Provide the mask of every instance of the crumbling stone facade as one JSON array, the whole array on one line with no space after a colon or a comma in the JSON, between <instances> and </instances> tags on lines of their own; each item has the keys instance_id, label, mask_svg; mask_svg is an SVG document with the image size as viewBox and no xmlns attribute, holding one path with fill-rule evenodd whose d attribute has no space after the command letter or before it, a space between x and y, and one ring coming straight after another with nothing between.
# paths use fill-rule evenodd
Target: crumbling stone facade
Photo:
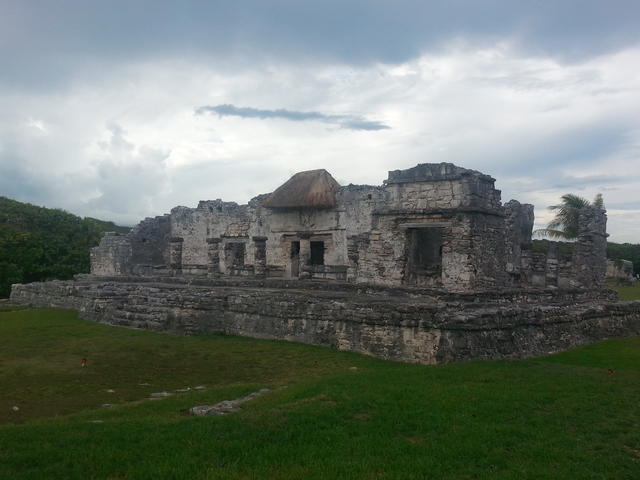
<instances>
[{"instance_id":1,"label":"crumbling stone facade","mask_svg":"<svg viewBox=\"0 0 640 480\"><path fill-rule=\"evenodd\" d=\"M580 214L579 237L570 250L550 241L542 251L532 246L533 206L512 200L503 205L493 177L443 162L390 172L382 186L353 185L341 186L324 170L300 172L272 193L258 196L245 205L217 200L200 202L196 208L176 207L167 215L145 219L126 236L107 234L92 252L92 275L80 276L73 281L13 285L11 299L30 305L77 309L84 318L117 325L176 333L222 333L291 340L365 353L389 359L425 363L438 363L471 359L526 357L557 351L604 338L640 333L640 302L616 303L615 293L601 288L606 266L606 215L603 209L588 206Z\"/></svg>"},{"instance_id":2,"label":"crumbling stone facade","mask_svg":"<svg viewBox=\"0 0 640 480\"><path fill-rule=\"evenodd\" d=\"M606 279L622 282L630 282L635 280L633 273L633 263L628 260L615 259L617 260L607 260L606 275Z\"/></svg>"},{"instance_id":3,"label":"crumbling stone facade","mask_svg":"<svg viewBox=\"0 0 640 480\"><path fill-rule=\"evenodd\" d=\"M495 179L485 174L446 163L419 165L410 169L392 171L382 186L339 186L325 170L300 172L270 195L260 195L244 205L218 200L200 202L197 208L176 207L167 215L143 220L126 238L107 236L93 252L92 273L96 275L130 274L145 275L154 274L332 280L392 286L426 286L454 292L476 291L519 286L599 286L604 278L606 239L606 216L603 210L591 206L581 214L581 228L568 280L554 280L545 273L543 283L539 274L530 271L539 260L529 255L533 222L533 206L512 201L502 206L499 190L494 187Z\"/></svg>"}]
</instances>

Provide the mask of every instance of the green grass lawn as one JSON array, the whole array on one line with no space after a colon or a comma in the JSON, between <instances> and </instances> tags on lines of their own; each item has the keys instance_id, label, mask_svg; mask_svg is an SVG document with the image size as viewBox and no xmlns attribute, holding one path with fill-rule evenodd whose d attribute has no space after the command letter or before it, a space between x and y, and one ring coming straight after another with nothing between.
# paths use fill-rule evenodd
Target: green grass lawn
<instances>
[{"instance_id":1,"label":"green grass lawn","mask_svg":"<svg viewBox=\"0 0 640 480\"><path fill-rule=\"evenodd\" d=\"M635 284L631 286L619 286L609 287L611 288L619 293L620 300L640 300L640 282L635 282Z\"/></svg>"},{"instance_id":2,"label":"green grass lawn","mask_svg":"<svg viewBox=\"0 0 640 480\"><path fill-rule=\"evenodd\" d=\"M0 313L0 479L346 479L640 479L640 338L607 341L549 357L520 361L474 362L440 366L423 366L388 362L350 353L292 343L221 336L179 337L101 325L78 320L74 313L54 310L27 310ZM188 407L236 398L259 389L285 387L242 405L242 411L219 417L193 417L180 412ZM205 385L207 390L183 393L157 400L149 400L149 393ZM88 366L79 366L84 357Z\"/></svg>"}]
</instances>

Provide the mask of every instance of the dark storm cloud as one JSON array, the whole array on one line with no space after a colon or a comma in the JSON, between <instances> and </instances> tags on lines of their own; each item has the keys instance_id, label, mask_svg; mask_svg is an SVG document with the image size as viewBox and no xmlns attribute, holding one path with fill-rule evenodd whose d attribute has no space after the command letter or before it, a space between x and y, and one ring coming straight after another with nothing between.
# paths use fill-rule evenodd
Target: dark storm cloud
<instances>
[{"instance_id":1,"label":"dark storm cloud","mask_svg":"<svg viewBox=\"0 0 640 480\"><path fill-rule=\"evenodd\" d=\"M0 55L3 65L0 82L39 88L49 88L75 74L85 73L89 65L99 70L103 62L139 61L170 57L202 57L220 62L220 68L237 68L272 61L337 62L356 64L372 62L403 62L427 50L434 50L454 39L465 39L473 48L506 40L530 54L573 60L618 50L640 41L637 19L640 15L640 3L635 0L608 2L593 0L540 1L536 0L450 0L439 2L419 0L380 1L372 0L326 0L319 2L276 0L158 2L154 0L114 0L107 2L87 2L83 0L37 1L0 0Z\"/></svg>"},{"instance_id":2,"label":"dark storm cloud","mask_svg":"<svg viewBox=\"0 0 640 480\"><path fill-rule=\"evenodd\" d=\"M214 113L220 116L236 116L244 118L269 119L285 119L293 121L318 121L324 123L336 125L345 129L374 131L376 130L389 129L390 127L380 122L368 120L360 116L352 115L343 115L325 114L318 112L305 112L282 109L268 110L270 109L260 109L248 107L239 107L229 104L224 104L215 106L203 106L196 109L195 113L199 115L207 113Z\"/></svg>"}]
</instances>

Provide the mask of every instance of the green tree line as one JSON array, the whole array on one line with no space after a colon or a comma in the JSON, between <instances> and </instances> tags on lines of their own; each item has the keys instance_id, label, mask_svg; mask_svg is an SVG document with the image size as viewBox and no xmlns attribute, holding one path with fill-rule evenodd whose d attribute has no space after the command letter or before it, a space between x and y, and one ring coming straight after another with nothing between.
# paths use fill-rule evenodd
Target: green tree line
<instances>
[{"instance_id":1,"label":"green tree line","mask_svg":"<svg viewBox=\"0 0 640 480\"><path fill-rule=\"evenodd\" d=\"M640 274L640 244L618 243L608 242L607 247L607 255L609 259L618 260L630 260L633 264L633 271L634 275Z\"/></svg>"},{"instance_id":2,"label":"green tree line","mask_svg":"<svg viewBox=\"0 0 640 480\"><path fill-rule=\"evenodd\" d=\"M0 197L0 298L9 296L12 283L25 283L55 279L69 279L76 273L88 273L90 268L89 252L91 247L97 246L104 231L114 231L126 234L130 229L126 227L120 227L111 222L107 222L88 217L82 218L59 209L51 209L20 202L4 197Z\"/></svg>"}]
</instances>

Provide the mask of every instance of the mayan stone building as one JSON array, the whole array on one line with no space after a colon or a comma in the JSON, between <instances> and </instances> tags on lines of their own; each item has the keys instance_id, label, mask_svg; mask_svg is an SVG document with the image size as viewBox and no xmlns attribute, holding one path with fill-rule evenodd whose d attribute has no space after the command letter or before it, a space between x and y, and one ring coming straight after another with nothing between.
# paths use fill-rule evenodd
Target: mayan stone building
<instances>
[{"instance_id":1,"label":"mayan stone building","mask_svg":"<svg viewBox=\"0 0 640 480\"><path fill-rule=\"evenodd\" d=\"M107 234L91 254L92 273L67 282L48 282L13 286L12 299L29 305L74 308L85 318L111 324L176 333L222 333L291 340L359 352L402 361L436 363L482 358L515 358L543 354L606 338L640 333L640 302L616 303L615 293L602 288L606 267L606 212L598 207L584 207L579 214L579 235L569 254L552 241L545 251L532 249L533 206L512 200L503 205L493 177L444 162L391 171L381 186L354 185L340 186L326 170L300 171L270 194L258 195L244 205L218 200L200 202L197 208L176 207L167 215L142 220L128 235Z\"/></svg>"},{"instance_id":2,"label":"mayan stone building","mask_svg":"<svg viewBox=\"0 0 640 480\"><path fill-rule=\"evenodd\" d=\"M108 235L92 253L92 273L96 275L135 274L226 276L334 280L392 286L407 285L425 286L463 292L527 285L546 286L547 276L551 285L558 285L558 280L544 271L542 276L528 270L535 267L527 251L530 246L533 223L533 206L512 200L503 206L493 177L448 163L419 165L411 169L391 171L383 186L339 185L326 170L314 170L297 173L272 193L256 197L245 205L220 201L201 201L197 208L175 207L169 215L145 219L127 236ZM560 286L600 286L606 267L606 216L603 210L593 209L583 221L583 234L578 243L581 249L560 275Z\"/></svg>"}]
</instances>

